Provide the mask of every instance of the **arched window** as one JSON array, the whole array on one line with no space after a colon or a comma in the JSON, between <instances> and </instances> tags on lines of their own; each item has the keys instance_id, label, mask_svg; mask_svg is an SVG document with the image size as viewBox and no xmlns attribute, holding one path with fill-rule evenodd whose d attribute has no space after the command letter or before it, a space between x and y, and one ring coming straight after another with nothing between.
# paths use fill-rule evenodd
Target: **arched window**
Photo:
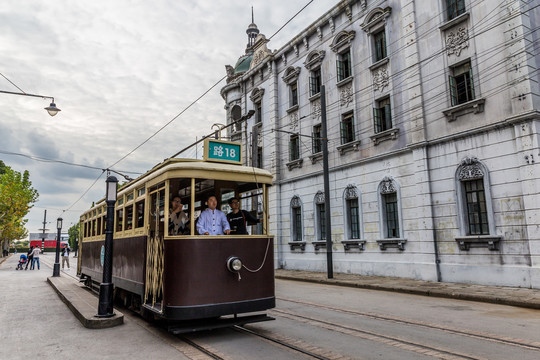
<instances>
[{"instance_id":1,"label":"arched window","mask_svg":"<svg viewBox=\"0 0 540 360\"><path fill-rule=\"evenodd\" d=\"M401 204L399 190L397 184L393 178L389 176L386 176L379 185L378 193L379 193L380 214L381 226L381 235L383 239L401 238L402 228L402 220L400 212Z\"/></svg>"},{"instance_id":2,"label":"arched window","mask_svg":"<svg viewBox=\"0 0 540 360\"><path fill-rule=\"evenodd\" d=\"M361 226L360 216L361 212L359 198L359 192L356 186L352 185L348 185L344 192L345 216L345 223L347 231L346 236L348 240L362 239L361 231L362 227Z\"/></svg>"},{"instance_id":3,"label":"arched window","mask_svg":"<svg viewBox=\"0 0 540 360\"><path fill-rule=\"evenodd\" d=\"M292 241L303 241L302 213L302 205L299 197L295 195L292 199L290 204L291 210L291 229L292 233L291 235Z\"/></svg>"},{"instance_id":4,"label":"arched window","mask_svg":"<svg viewBox=\"0 0 540 360\"><path fill-rule=\"evenodd\" d=\"M320 93L320 88L322 84L322 80L321 67L323 59L325 56L325 50L314 50L308 54L304 63L305 67L309 72L309 96L312 97Z\"/></svg>"},{"instance_id":5,"label":"arched window","mask_svg":"<svg viewBox=\"0 0 540 360\"><path fill-rule=\"evenodd\" d=\"M388 57L387 44L387 39L386 22L391 13L391 7L387 7L385 8L375 8L367 15L364 22L361 26L371 39L370 43L372 51L371 50L373 63L376 63L385 59Z\"/></svg>"},{"instance_id":6,"label":"arched window","mask_svg":"<svg viewBox=\"0 0 540 360\"><path fill-rule=\"evenodd\" d=\"M318 191L315 196L315 205L316 211L317 233L317 239L321 241L326 240L326 226L325 203L325 195L323 191Z\"/></svg>"},{"instance_id":7,"label":"arched window","mask_svg":"<svg viewBox=\"0 0 540 360\"><path fill-rule=\"evenodd\" d=\"M352 41L355 36L355 31L341 31L334 39L330 47L337 55L336 59L337 77L337 81L338 83L352 76L352 66L351 47Z\"/></svg>"},{"instance_id":8,"label":"arched window","mask_svg":"<svg viewBox=\"0 0 540 360\"><path fill-rule=\"evenodd\" d=\"M461 163L456 172L456 181L457 199L459 212L460 230L462 236L487 235L494 235L495 231L491 198L488 172L484 165L475 157L466 157Z\"/></svg>"},{"instance_id":9,"label":"arched window","mask_svg":"<svg viewBox=\"0 0 540 360\"><path fill-rule=\"evenodd\" d=\"M288 85L289 91L289 101L288 108L291 109L298 106L298 80L299 74L301 70L299 67L294 67L290 66L292 67L287 68L283 77L283 81Z\"/></svg>"}]
</instances>

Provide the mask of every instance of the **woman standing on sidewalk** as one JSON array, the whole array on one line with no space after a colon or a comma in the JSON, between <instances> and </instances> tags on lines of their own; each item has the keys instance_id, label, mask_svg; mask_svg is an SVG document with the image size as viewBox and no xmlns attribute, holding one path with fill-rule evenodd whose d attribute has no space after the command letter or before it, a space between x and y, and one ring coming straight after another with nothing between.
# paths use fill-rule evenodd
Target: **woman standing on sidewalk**
<instances>
[{"instance_id":1,"label":"woman standing on sidewalk","mask_svg":"<svg viewBox=\"0 0 540 360\"><path fill-rule=\"evenodd\" d=\"M33 251L34 247L32 246L31 246L27 253L27 261L26 265L25 270L28 270L28 267L30 263L33 263ZM32 266L30 268L32 271Z\"/></svg>"},{"instance_id":2,"label":"woman standing on sidewalk","mask_svg":"<svg viewBox=\"0 0 540 360\"><path fill-rule=\"evenodd\" d=\"M40 250L39 246L37 246L33 249L32 253L33 257L31 269L32 269L33 271L35 262L37 262L38 271L40 269L40 265L39 258Z\"/></svg>"}]
</instances>

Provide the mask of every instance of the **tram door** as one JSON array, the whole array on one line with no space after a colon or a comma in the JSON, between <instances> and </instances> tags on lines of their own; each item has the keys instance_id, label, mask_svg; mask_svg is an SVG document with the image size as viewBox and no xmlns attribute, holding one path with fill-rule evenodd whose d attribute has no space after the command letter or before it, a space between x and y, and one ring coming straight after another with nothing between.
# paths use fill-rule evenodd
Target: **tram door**
<instances>
[{"instance_id":1,"label":"tram door","mask_svg":"<svg viewBox=\"0 0 540 360\"><path fill-rule=\"evenodd\" d=\"M150 193L149 230L149 236L147 240L146 266L145 287L145 304L159 311L162 311L163 279L163 270L164 248L165 212L165 187L157 186L154 191Z\"/></svg>"}]
</instances>

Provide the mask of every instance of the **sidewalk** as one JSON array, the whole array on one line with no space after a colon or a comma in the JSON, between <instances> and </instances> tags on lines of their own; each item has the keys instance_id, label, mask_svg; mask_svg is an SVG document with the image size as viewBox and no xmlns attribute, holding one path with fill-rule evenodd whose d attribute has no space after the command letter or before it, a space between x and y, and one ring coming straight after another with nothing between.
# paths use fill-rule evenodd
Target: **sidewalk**
<instances>
[{"instance_id":1,"label":"sidewalk","mask_svg":"<svg viewBox=\"0 0 540 360\"><path fill-rule=\"evenodd\" d=\"M454 283L442 283L402 278L396 278L376 276L365 276L349 274L334 273L334 279L328 279L326 273L292 270L276 269L275 274L276 279L281 279L310 282L385 291L400 292L419 295L440 297L483 302L529 308L540 309L540 289L532 289L496 286L490 286Z\"/></svg>"},{"instance_id":2,"label":"sidewalk","mask_svg":"<svg viewBox=\"0 0 540 360\"><path fill-rule=\"evenodd\" d=\"M141 319L125 317L123 325L99 330L85 328L62 301L47 281L52 274L52 265L54 261L54 253L47 253L40 256L41 270L15 271L19 256L11 256L0 265L0 282L2 286L0 293L0 359L22 359L33 358L46 359L142 359L188 359L171 343L153 332L160 332ZM78 282L69 275L75 275L75 268L61 272L60 281L76 286ZM82 292L90 294L95 302L95 308L90 310L91 315L97 311L97 297L81 288Z\"/></svg>"}]
</instances>

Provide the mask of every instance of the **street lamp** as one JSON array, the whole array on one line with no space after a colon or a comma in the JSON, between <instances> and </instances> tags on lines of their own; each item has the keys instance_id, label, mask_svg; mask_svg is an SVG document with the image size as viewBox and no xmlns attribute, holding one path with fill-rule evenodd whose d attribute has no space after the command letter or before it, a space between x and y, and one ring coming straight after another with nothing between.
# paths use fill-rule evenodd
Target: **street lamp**
<instances>
[{"instance_id":1,"label":"street lamp","mask_svg":"<svg viewBox=\"0 0 540 360\"><path fill-rule=\"evenodd\" d=\"M60 251L60 243L61 235L62 223L63 219L58 217L57 222L57 234L56 251L55 262L53 268L53 277L59 277L60 275L60 265L59 261Z\"/></svg>"},{"instance_id":2,"label":"street lamp","mask_svg":"<svg viewBox=\"0 0 540 360\"><path fill-rule=\"evenodd\" d=\"M117 185L118 181L116 177L112 176L108 176L106 180L106 195L107 213L105 235L105 243L102 249L104 255L103 258L103 279L100 285L98 309L97 317L110 317L114 316L113 301L113 292L114 288L112 282L112 267L113 245L114 210L115 205L117 198Z\"/></svg>"},{"instance_id":3,"label":"street lamp","mask_svg":"<svg viewBox=\"0 0 540 360\"><path fill-rule=\"evenodd\" d=\"M51 99L52 101L49 106L44 108L48 112L50 116L54 116L60 111L62 111L58 108L57 108L53 97L46 96L33 94L22 92L21 93L15 92L4 91L0 90L0 93L4 93L8 94L25 96L38 97L45 99Z\"/></svg>"}]
</instances>

